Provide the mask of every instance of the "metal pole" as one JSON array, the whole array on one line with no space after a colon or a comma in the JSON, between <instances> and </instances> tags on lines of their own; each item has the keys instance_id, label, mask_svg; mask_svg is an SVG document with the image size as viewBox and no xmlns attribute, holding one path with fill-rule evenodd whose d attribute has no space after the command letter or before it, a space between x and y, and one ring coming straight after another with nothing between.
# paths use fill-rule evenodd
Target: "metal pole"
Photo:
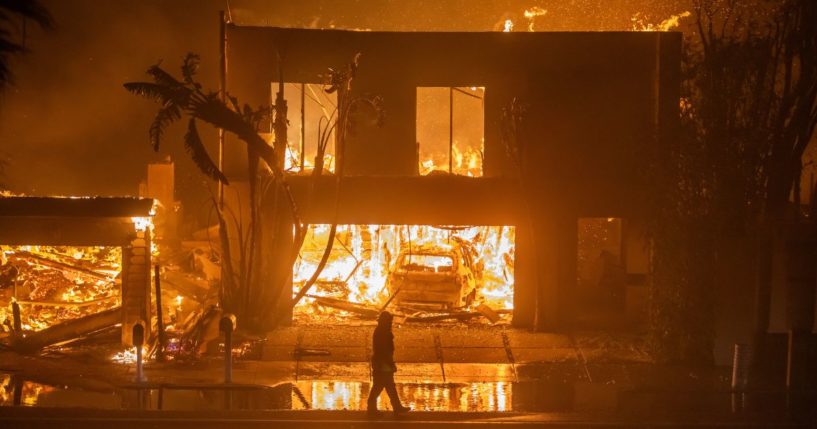
<instances>
[{"instance_id":1,"label":"metal pole","mask_svg":"<svg viewBox=\"0 0 817 429\"><path fill-rule=\"evenodd\" d=\"M140 384L143 380L143 359L142 350L144 342L144 333L145 329L142 321L137 321L132 328L132 340L133 344L136 348L136 382Z\"/></svg>"},{"instance_id":2,"label":"metal pole","mask_svg":"<svg viewBox=\"0 0 817 429\"><path fill-rule=\"evenodd\" d=\"M225 334L224 351L224 383L228 384L232 383L232 334L236 327L236 319L234 315L230 314L225 314L220 321L220 330Z\"/></svg>"},{"instance_id":3,"label":"metal pole","mask_svg":"<svg viewBox=\"0 0 817 429\"><path fill-rule=\"evenodd\" d=\"M305 85L307 84L301 83L301 125L300 129L301 137L300 162L301 172L305 171Z\"/></svg>"},{"instance_id":4,"label":"metal pole","mask_svg":"<svg viewBox=\"0 0 817 429\"><path fill-rule=\"evenodd\" d=\"M748 384L749 366L751 358L751 352L748 344L734 344L731 387L733 392L744 391Z\"/></svg>"},{"instance_id":5,"label":"metal pole","mask_svg":"<svg viewBox=\"0 0 817 429\"><path fill-rule=\"evenodd\" d=\"M22 393L24 385L24 381L21 375L17 374L10 376L12 377L13 391L13 406L18 407L22 405Z\"/></svg>"},{"instance_id":6,"label":"metal pole","mask_svg":"<svg viewBox=\"0 0 817 429\"><path fill-rule=\"evenodd\" d=\"M221 102L226 102L227 57L226 56L227 45L226 30L226 19L224 10L219 12L220 22L220 37L219 41L220 61L220 72L219 93ZM218 128L218 140L219 144L218 153L218 166L220 171L224 172L224 154L225 132L223 128ZM222 210L224 206L224 187L223 183L219 182L218 187L218 194L219 206Z\"/></svg>"},{"instance_id":7,"label":"metal pole","mask_svg":"<svg viewBox=\"0 0 817 429\"><path fill-rule=\"evenodd\" d=\"M164 360L165 334L163 322L163 313L160 278L160 265L156 264L154 268L154 278L156 299L157 319L157 325L158 333L157 337L158 341L158 345L156 353L156 360L163 363Z\"/></svg>"},{"instance_id":8,"label":"metal pole","mask_svg":"<svg viewBox=\"0 0 817 429\"><path fill-rule=\"evenodd\" d=\"M232 330L227 330L225 333L224 361L225 365L224 374L224 381L226 385L232 383Z\"/></svg>"},{"instance_id":9,"label":"metal pole","mask_svg":"<svg viewBox=\"0 0 817 429\"><path fill-rule=\"evenodd\" d=\"M453 174L453 115L453 87L450 87L449 90L449 151L449 174Z\"/></svg>"}]
</instances>

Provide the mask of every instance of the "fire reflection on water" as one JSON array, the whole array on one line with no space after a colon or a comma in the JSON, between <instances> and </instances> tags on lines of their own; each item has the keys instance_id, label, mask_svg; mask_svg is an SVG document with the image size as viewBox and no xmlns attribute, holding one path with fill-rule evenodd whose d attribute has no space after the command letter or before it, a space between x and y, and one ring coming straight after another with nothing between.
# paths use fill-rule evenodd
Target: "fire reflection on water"
<instances>
[{"instance_id":1,"label":"fire reflection on water","mask_svg":"<svg viewBox=\"0 0 817 429\"><path fill-rule=\"evenodd\" d=\"M14 405L33 406L37 405L41 394L55 391L55 387L39 383L28 381L17 381L15 384L15 378L7 374L0 374L0 406L10 406ZM19 401L19 403L14 402Z\"/></svg>"},{"instance_id":2,"label":"fire reflection on water","mask_svg":"<svg viewBox=\"0 0 817 429\"><path fill-rule=\"evenodd\" d=\"M512 387L510 382L480 382L476 383L398 383L397 388L402 403L417 411L512 411ZM328 381L313 380L295 382L292 397L292 409L341 410L365 410L370 387L370 383L353 381ZM378 399L378 408L382 410L392 410L388 397L384 391ZM298 394L302 394L309 404L305 404Z\"/></svg>"},{"instance_id":3,"label":"fire reflection on water","mask_svg":"<svg viewBox=\"0 0 817 429\"><path fill-rule=\"evenodd\" d=\"M397 389L402 402L417 411L457 411L470 412L493 411L498 412L513 411L512 398L513 382L494 382L452 383L397 383ZM253 408L290 408L296 410L312 409L319 410L366 410L370 382L349 381L307 380L291 383L291 389L275 392L287 394L287 401L274 400L267 402L262 399L269 391L260 390L254 393L259 399L247 402L257 404ZM38 406L51 392L72 390L66 386L52 386L18 379L8 374L0 374L0 406ZM223 392L201 390L196 396L202 401L213 400L218 402L207 405L203 403L189 403L191 398L181 390L176 390L189 409L219 407L218 398L222 397ZM167 401L164 409L188 409L172 399L174 394L172 390L165 393ZM378 399L378 409L383 410L392 410L387 396L384 391ZM125 397L134 393L118 391L119 405L127 409L129 402ZM73 404L82 403L81 398L87 391L75 390ZM67 395L62 395L60 399L70 406L71 400ZM53 404L58 403L52 398L48 403Z\"/></svg>"}]
</instances>

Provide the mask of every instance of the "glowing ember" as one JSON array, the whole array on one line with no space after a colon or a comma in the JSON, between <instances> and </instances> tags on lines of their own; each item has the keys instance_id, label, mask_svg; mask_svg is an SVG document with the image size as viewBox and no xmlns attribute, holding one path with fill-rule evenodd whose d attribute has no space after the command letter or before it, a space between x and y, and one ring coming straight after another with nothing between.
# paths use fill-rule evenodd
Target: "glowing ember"
<instances>
[{"instance_id":1,"label":"glowing ember","mask_svg":"<svg viewBox=\"0 0 817 429\"><path fill-rule=\"evenodd\" d=\"M304 162L305 167L302 169L299 164L300 162L300 151L298 147L287 146L286 150L285 165L285 171L293 173L303 172L301 171L311 172L315 168L314 160L307 157L305 157ZM329 153L324 153L324 172L334 173L335 169L335 158L333 154Z\"/></svg>"},{"instance_id":2,"label":"glowing ember","mask_svg":"<svg viewBox=\"0 0 817 429\"><path fill-rule=\"evenodd\" d=\"M534 24L536 17L543 16L547 14L547 10L535 6L524 11L524 16L528 21L528 31L532 32L536 30L534 30Z\"/></svg>"},{"instance_id":3,"label":"glowing ember","mask_svg":"<svg viewBox=\"0 0 817 429\"><path fill-rule=\"evenodd\" d=\"M654 24L645 22L645 17L642 13L637 13L631 18L633 31L642 31L646 32L663 31L669 31L679 26L681 19L691 16L691 12L686 11L676 15L673 15L657 24Z\"/></svg>"},{"instance_id":4,"label":"glowing ember","mask_svg":"<svg viewBox=\"0 0 817 429\"><path fill-rule=\"evenodd\" d=\"M152 228L153 226L151 217L132 217L131 219L137 231L145 231Z\"/></svg>"},{"instance_id":5,"label":"glowing ember","mask_svg":"<svg viewBox=\"0 0 817 429\"><path fill-rule=\"evenodd\" d=\"M132 347L116 353L110 358L113 362L121 364L134 364L137 360L137 351L136 347ZM147 362L148 350L147 346L143 346L142 351L143 362Z\"/></svg>"}]
</instances>

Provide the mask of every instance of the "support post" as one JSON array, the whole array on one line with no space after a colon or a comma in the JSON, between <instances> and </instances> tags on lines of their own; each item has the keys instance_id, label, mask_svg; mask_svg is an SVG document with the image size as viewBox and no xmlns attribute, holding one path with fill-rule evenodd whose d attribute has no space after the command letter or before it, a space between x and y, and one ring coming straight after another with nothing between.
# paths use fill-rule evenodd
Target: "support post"
<instances>
[{"instance_id":1,"label":"support post","mask_svg":"<svg viewBox=\"0 0 817 429\"><path fill-rule=\"evenodd\" d=\"M301 141L300 154L300 168L301 172L305 172L305 144L306 146L305 134L305 83L301 83L301 118L300 137Z\"/></svg>"},{"instance_id":2,"label":"support post","mask_svg":"<svg viewBox=\"0 0 817 429\"><path fill-rule=\"evenodd\" d=\"M15 299L12 303L13 327L14 332L17 336L22 334L22 330L21 315L19 303Z\"/></svg>"},{"instance_id":3,"label":"support post","mask_svg":"<svg viewBox=\"0 0 817 429\"><path fill-rule=\"evenodd\" d=\"M144 336L145 330L143 321L139 321L133 325L132 332L133 343L136 348L136 383L140 383L144 381L143 372L143 355L142 353L144 341Z\"/></svg>"},{"instance_id":4,"label":"support post","mask_svg":"<svg viewBox=\"0 0 817 429\"><path fill-rule=\"evenodd\" d=\"M450 87L449 90L449 174L453 174L453 120L454 116L453 111L454 108L453 103L453 87Z\"/></svg>"},{"instance_id":5,"label":"support post","mask_svg":"<svg viewBox=\"0 0 817 429\"><path fill-rule=\"evenodd\" d=\"M163 313L161 289L160 278L160 265L156 264L154 267L154 277L156 301L157 319L157 338L158 344L156 354L157 361L162 362L164 361L165 333L163 321Z\"/></svg>"},{"instance_id":6,"label":"support post","mask_svg":"<svg viewBox=\"0 0 817 429\"><path fill-rule=\"evenodd\" d=\"M733 354L732 376L731 387L733 392L741 392L745 390L748 384L749 368L751 357L751 352L749 344L735 344Z\"/></svg>"},{"instance_id":7,"label":"support post","mask_svg":"<svg viewBox=\"0 0 817 429\"><path fill-rule=\"evenodd\" d=\"M220 321L220 329L225 336L224 344L224 384L232 384L232 334L236 327L236 317L231 314L225 314Z\"/></svg>"}]
</instances>

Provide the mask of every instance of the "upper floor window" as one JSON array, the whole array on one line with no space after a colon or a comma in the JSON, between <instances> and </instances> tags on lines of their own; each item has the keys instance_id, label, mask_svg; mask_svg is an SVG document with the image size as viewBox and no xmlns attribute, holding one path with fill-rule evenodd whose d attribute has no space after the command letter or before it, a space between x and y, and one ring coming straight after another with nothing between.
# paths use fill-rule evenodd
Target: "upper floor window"
<instances>
[{"instance_id":1,"label":"upper floor window","mask_svg":"<svg viewBox=\"0 0 817 429\"><path fill-rule=\"evenodd\" d=\"M324 172L334 172L335 166L335 144L333 131L324 132L330 119L334 120L333 115L337 105L337 93L328 94L324 91L322 85L305 83L289 83L284 84L284 96L287 102L287 117L288 121L287 136L287 146L285 164L285 170L293 173L313 170L320 140L323 139L326 144L326 150L324 156ZM271 82L271 102L274 103L278 88L278 82Z\"/></svg>"},{"instance_id":2,"label":"upper floor window","mask_svg":"<svg viewBox=\"0 0 817 429\"><path fill-rule=\"evenodd\" d=\"M484 101L485 87L418 87L416 99L416 138L418 146L419 168L420 175L427 175L436 171L471 177L481 177L483 173L484 139Z\"/></svg>"}]
</instances>

